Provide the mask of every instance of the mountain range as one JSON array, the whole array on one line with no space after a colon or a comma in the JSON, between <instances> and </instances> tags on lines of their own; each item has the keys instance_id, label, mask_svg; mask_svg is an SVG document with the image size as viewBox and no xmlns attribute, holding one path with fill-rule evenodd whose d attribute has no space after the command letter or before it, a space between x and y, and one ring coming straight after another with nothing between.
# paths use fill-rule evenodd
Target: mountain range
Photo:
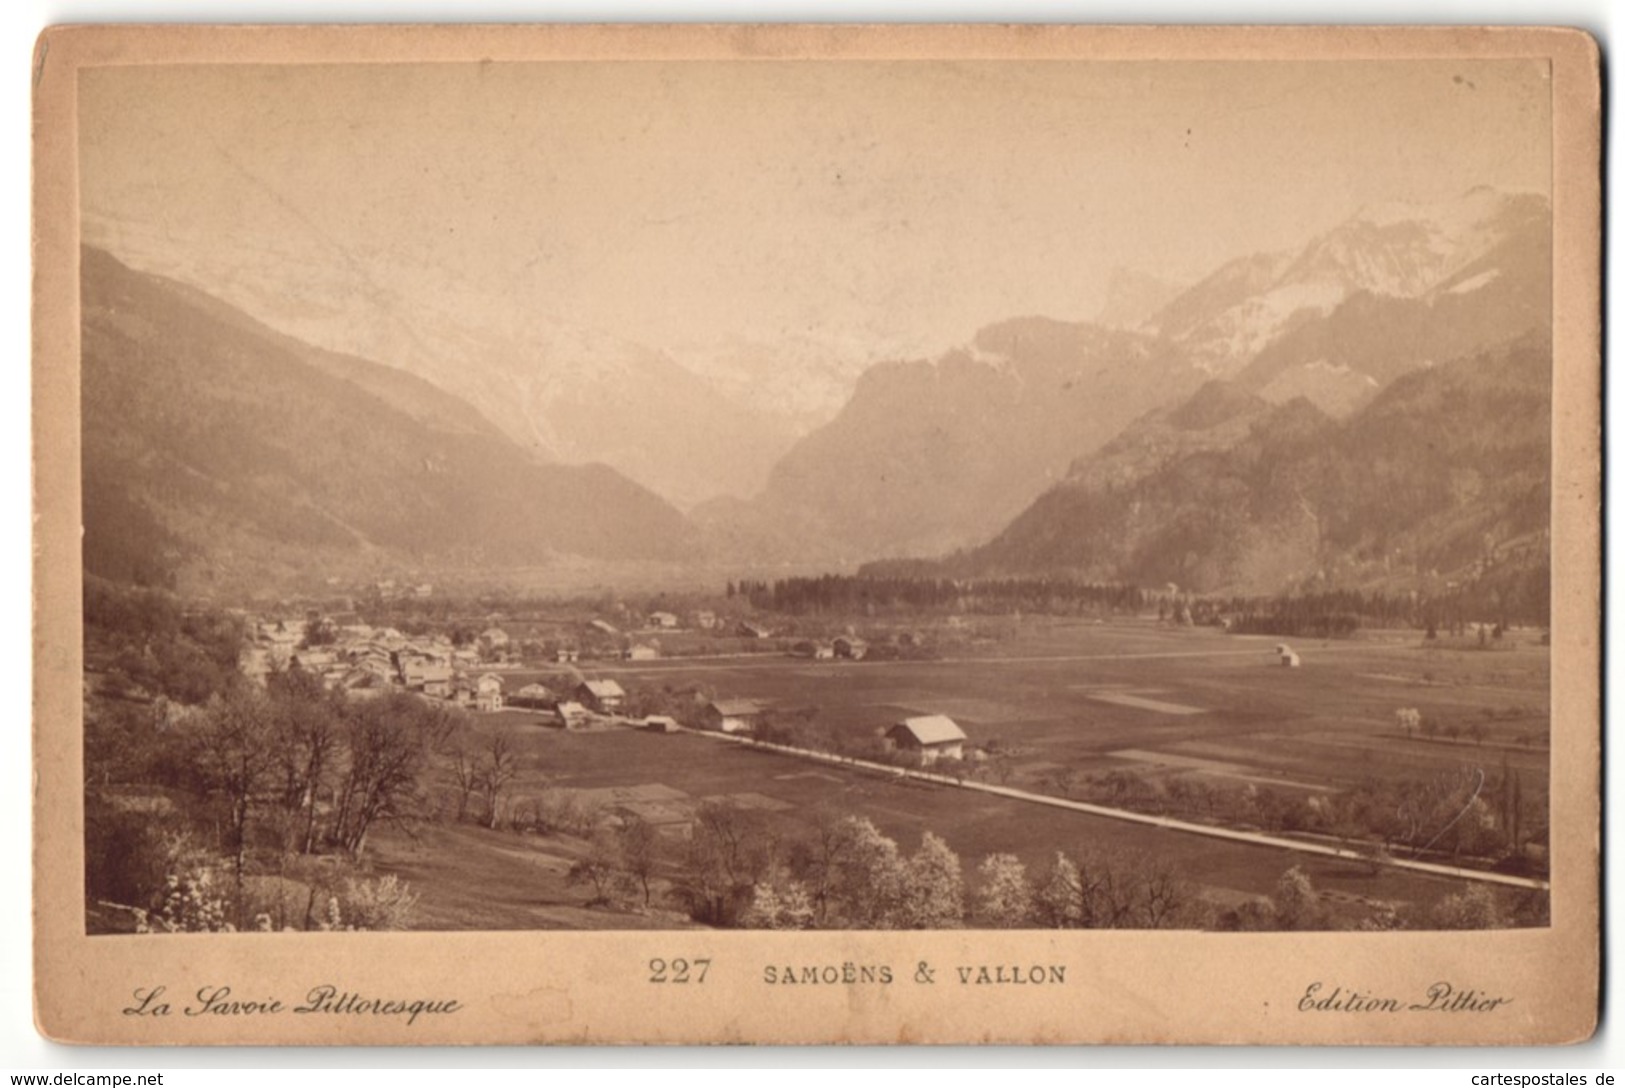
<instances>
[{"instance_id":1,"label":"mountain range","mask_svg":"<svg viewBox=\"0 0 1625 1088\"><path fill-rule=\"evenodd\" d=\"M1065 473L1070 462L1093 454L1144 411L1177 403L1211 378L1227 378L1271 404L1302 398L1335 418L1356 411L1401 374L1492 346L1550 322L1550 215L1545 199L1479 189L1437 206L1390 205L1366 209L1294 251L1239 257L1176 295L1130 330L1029 318L991 325L968 346L931 361L879 364L866 372L837 418L802 439L775 465L762 492L749 502L702 505L693 515L719 549L829 562L944 553L986 541Z\"/></svg>"},{"instance_id":2,"label":"mountain range","mask_svg":"<svg viewBox=\"0 0 1625 1088\"><path fill-rule=\"evenodd\" d=\"M451 285L444 305L410 312L387 281L340 290L346 271L271 259L272 282L170 258L185 276L154 275L88 246L83 254L86 499L87 559L116 576L167 577L357 567L529 564L563 556L715 563L738 568L846 568L889 558L948 556L941 570L1066 572L1225 589L1296 583L1333 572L1370 577L1468 562L1454 532L1509 540L1530 529L1493 487L1448 501L1466 468L1433 466L1418 447L1396 461L1371 434L1384 409L1421 420L1446 409L1428 390L1448 387L1487 411L1497 396L1536 411L1540 391L1507 371L1546 366L1533 346L1550 326L1550 209L1543 197L1475 190L1445 204L1368 207L1294 250L1241 256L1186 287L1119 269L1093 322L1027 316L996 322L941 356L853 367L850 354L821 356L815 340L767 346L737 339L661 351L531 314L485 329L459 315ZM1389 474L1395 496L1426 488L1435 507L1395 502L1410 528L1391 526L1375 493L1357 503L1343 491L1332 453ZM1349 515L1387 526L1364 542L1316 490L1349 499ZM1538 435L1509 456L1509 480L1526 481ZM100 226L127 249L144 252L140 232ZM1475 387L1474 367L1506 379L1495 395Z\"/></svg>"},{"instance_id":3,"label":"mountain range","mask_svg":"<svg viewBox=\"0 0 1625 1088\"><path fill-rule=\"evenodd\" d=\"M695 555L696 535L676 508L606 466L542 464L466 404L403 372L303 344L192 288L129 268L100 250L81 250L82 355L81 390L86 571L107 577L198 588L424 567L519 566L582 553L608 559L681 560Z\"/></svg>"},{"instance_id":4,"label":"mountain range","mask_svg":"<svg viewBox=\"0 0 1625 1088\"><path fill-rule=\"evenodd\" d=\"M1344 420L1333 419L1302 396L1275 406L1233 382L1213 379L1180 405L1149 412L1097 453L1074 464L1066 480L1051 488L989 543L938 562L901 568L940 576L979 577L1063 573L1088 580L1176 586L1200 592L1271 593L1290 587L1377 585L1410 589L1511 571L1544 573L1550 500L1551 356L1549 333L1536 332L1484 353L1408 372Z\"/></svg>"},{"instance_id":5,"label":"mountain range","mask_svg":"<svg viewBox=\"0 0 1625 1088\"><path fill-rule=\"evenodd\" d=\"M491 299L438 270L346 251L298 234L220 245L215 238L187 237L94 213L86 215L84 237L132 267L203 288L224 303L310 346L370 360L425 380L479 412L518 445L545 461L606 464L682 508L722 494L748 495L759 489L771 464L799 437L837 411L862 362L819 355L817 345L795 341L769 345L733 338L716 345L679 345L659 350L608 330L562 320L525 299Z\"/></svg>"}]
</instances>

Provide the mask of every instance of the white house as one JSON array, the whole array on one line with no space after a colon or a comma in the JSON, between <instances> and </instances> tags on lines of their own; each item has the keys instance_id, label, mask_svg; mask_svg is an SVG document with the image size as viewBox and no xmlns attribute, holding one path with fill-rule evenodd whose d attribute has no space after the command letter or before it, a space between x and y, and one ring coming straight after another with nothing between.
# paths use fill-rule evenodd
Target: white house
<instances>
[{"instance_id":1,"label":"white house","mask_svg":"<svg viewBox=\"0 0 1625 1088\"><path fill-rule=\"evenodd\" d=\"M501 709L503 704L503 680L494 673L487 673L479 676L475 686L475 707L481 711L493 711Z\"/></svg>"}]
</instances>

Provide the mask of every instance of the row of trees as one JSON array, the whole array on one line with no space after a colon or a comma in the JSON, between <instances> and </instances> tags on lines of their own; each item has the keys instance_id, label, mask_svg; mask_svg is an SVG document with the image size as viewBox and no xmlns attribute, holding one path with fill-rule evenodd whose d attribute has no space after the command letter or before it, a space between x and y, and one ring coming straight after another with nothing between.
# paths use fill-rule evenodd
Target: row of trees
<instances>
[{"instance_id":1,"label":"row of trees","mask_svg":"<svg viewBox=\"0 0 1625 1088\"><path fill-rule=\"evenodd\" d=\"M1492 771L1468 764L1398 779L1368 776L1354 786L1332 794L1306 794L1301 791L1254 784L1226 785L1196 777L1150 778L1123 770L1088 776L1066 769L1055 772L1044 785L1057 795L1142 812L1230 826L1255 827L1275 833L1316 835L1335 839L1344 846L1368 848L1374 862L1385 856L1426 857L1517 867L1535 864L1529 855L1545 849L1544 804L1532 789L1526 792L1521 774L1504 762Z\"/></svg>"},{"instance_id":2,"label":"row of trees","mask_svg":"<svg viewBox=\"0 0 1625 1088\"><path fill-rule=\"evenodd\" d=\"M1224 910L1203 897L1168 858L1110 849L1057 850L1035 871L1012 853L992 853L970 868L941 837L927 831L911 854L864 817L817 813L805 834L783 834L762 814L725 802L702 804L688 839L667 839L636 816L599 829L590 850L570 871L571 880L591 887L593 905L648 908L667 896L700 923L721 927L775 929L903 929L982 928L1279 930L1370 929L1468 929L1544 924L1545 897L1533 894L1506 904L1484 885L1473 885L1426 907L1382 905L1363 912L1335 913L1299 866L1284 871L1271 893Z\"/></svg>"},{"instance_id":3,"label":"row of trees","mask_svg":"<svg viewBox=\"0 0 1625 1088\"><path fill-rule=\"evenodd\" d=\"M947 611L977 613L1001 613L1029 611L1063 614L1106 611L1134 613L1146 606L1147 594L1132 586L1092 584L1063 578L953 579L911 576L905 573L883 573L888 567L877 563L875 573L788 578L772 582L744 580L727 584L728 595L744 597L755 608L789 615L835 613L848 615L878 611Z\"/></svg>"},{"instance_id":4,"label":"row of trees","mask_svg":"<svg viewBox=\"0 0 1625 1088\"><path fill-rule=\"evenodd\" d=\"M816 814L809 833L780 837L762 815L727 804L703 804L689 839L678 847L673 892L695 919L713 925L757 928L926 929L972 925L995 928L1039 926L1137 928L1199 927L1208 921L1203 903L1169 863L1141 855L1087 851L1074 860L1058 853L1050 869L1031 880L1021 859L1006 853L988 855L970 872L942 837L925 831L916 850L907 854L866 817Z\"/></svg>"}]
</instances>

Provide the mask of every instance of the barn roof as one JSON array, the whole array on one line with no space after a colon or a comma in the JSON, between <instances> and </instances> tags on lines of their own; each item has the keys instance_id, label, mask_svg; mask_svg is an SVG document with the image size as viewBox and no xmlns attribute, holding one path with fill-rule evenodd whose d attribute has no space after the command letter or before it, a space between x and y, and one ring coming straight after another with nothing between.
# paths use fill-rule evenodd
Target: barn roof
<instances>
[{"instance_id":1,"label":"barn roof","mask_svg":"<svg viewBox=\"0 0 1625 1088\"><path fill-rule=\"evenodd\" d=\"M624 689L613 679L607 680L584 680L584 685L592 695L598 698L624 696Z\"/></svg>"},{"instance_id":2,"label":"barn roof","mask_svg":"<svg viewBox=\"0 0 1625 1088\"><path fill-rule=\"evenodd\" d=\"M916 742L923 746L963 741L968 738L961 728L950 718L944 715L929 715L904 719L892 728L896 730L901 729L910 734Z\"/></svg>"}]
</instances>

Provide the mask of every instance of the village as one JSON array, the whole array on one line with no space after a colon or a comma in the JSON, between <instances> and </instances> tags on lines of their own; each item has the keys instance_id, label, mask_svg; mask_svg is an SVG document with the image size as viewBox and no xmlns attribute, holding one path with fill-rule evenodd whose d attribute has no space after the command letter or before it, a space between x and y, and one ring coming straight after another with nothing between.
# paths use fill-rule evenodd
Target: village
<instances>
[{"instance_id":1,"label":"village","mask_svg":"<svg viewBox=\"0 0 1625 1088\"><path fill-rule=\"evenodd\" d=\"M810 609L746 583L704 596L544 597L361 592L208 610L98 584L90 601L88 781L97 781L97 842L142 835L152 810L180 835L233 791L239 754L256 767L239 861L200 856L193 866L228 874L239 927L267 912L276 926L310 927L309 887L332 888L345 912L367 911L388 880L412 911L366 924L438 928L581 928L905 923L883 911L864 923L855 900L831 914L752 912L751 880L734 873L724 894L710 884L742 834L794 898L819 871L805 852L831 832L961 857L970 887L1037 886L1061 853L1129 874L1145 894L1173 880L1184 907L1170 915L1139 901L1088 925L1266 927L1287 868L1315 884L1315 926L1420 925L1459 909L1464 883L1497 926L1539 920L1545 879L1548 649L1543 631L1520 628L1494 635L1462 625L1371 627L1350 638L1316 635L1312 614L1288 637L1251 631L1267 614L1097 591L1049 601L1047 614L957 586L952 601L872 605L879 585L849 587L858 599ZM159 834L97 895L97 927L126 925L168 840ZM966 901L967 918L1006 916Z\"/></svg>"},{"instance_id":2,"label":"village","mask_svg":"<svg viewBox=\"0 0 1625 1088\"><path fill-rule=\"evenodd\" d=\"M625 632L601 618L587 621L578 637L520 641L498 625L489 626L467 641L442 634L410 636L392 627L373 627L351 614L256 619L253 638L240 658L242 672L262 685L272 673L295 669L317 677L325 688L360 700L401 692L486 715L507 710L540 712L563 730L586 730L615 726L669 733L690 727L734 735L757 735L779 707L765 699L703 695L660 707L677 713L632 713L627 690L617 678L586 678L577 666L661 660L660 636L684 632L683 620L674 612L659 610L648 613L640 630ZM905 716L879 733L887 750L912 757L922 764L966 758L964 730L945 714ZM795 660L858 662L869 654L869 641L847 633L828 639L777 639L770 651ZM763 623L739 619L730 632L733 638L761 643L773 638L774 631ZM694 630L721 634L716 612L700 608L688 617ZM901 640L915 646L921 636L907 631ZM539 667L551 684L536 677ZM742 655L713 654L711 659Z\"/></svg>"}]
</instances>

